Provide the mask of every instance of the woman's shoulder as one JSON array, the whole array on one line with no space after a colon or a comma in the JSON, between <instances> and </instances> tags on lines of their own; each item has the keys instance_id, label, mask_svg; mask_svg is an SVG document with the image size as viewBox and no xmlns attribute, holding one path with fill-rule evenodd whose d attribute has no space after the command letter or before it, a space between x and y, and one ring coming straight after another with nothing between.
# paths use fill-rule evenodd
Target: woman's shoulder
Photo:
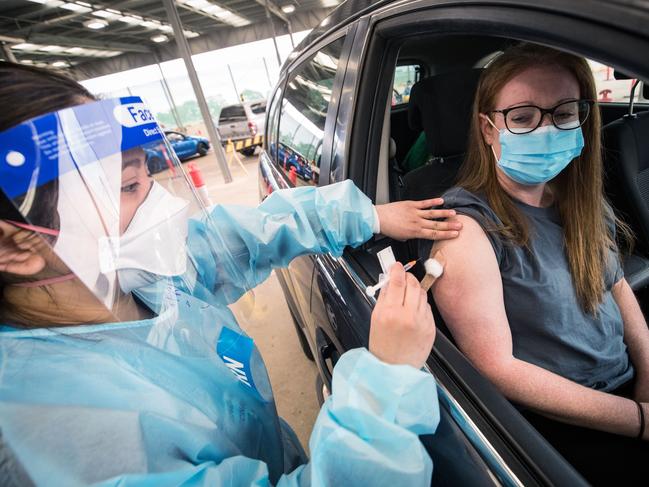
<instances>
[{"instance_id":1,"label":"woman's shoulder","mask_svg":"<svg viewBox=\"0 0 649 487\"><path fill-rule=\"evenodd\" d=\"M477 220L482 225L484 222L485 218L496 223L500 223L499 218L491 208L485 195L469 191L459 186L450 188L441 196L444 200L444 207L448 209L453 209L459 214L463 214Z\"/></svg>"}]
</instances>

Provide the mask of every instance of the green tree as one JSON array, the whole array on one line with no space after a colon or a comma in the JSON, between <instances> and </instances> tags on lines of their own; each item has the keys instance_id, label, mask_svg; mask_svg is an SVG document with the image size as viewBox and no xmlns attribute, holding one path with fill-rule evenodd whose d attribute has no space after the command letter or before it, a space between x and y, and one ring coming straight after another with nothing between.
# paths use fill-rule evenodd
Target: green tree
<instances>
[{"instance_id":1,"label":"green tree","mask_svg":"<svg viewBox=\"0 0 649 487\"><path fill-rule=\"evenodd\" d=\"M248 89L244 89L240 94L243 99L243 101L249 101L263 99L267 98L261 93L253 90Z\"/></svg>"}]
</instances>

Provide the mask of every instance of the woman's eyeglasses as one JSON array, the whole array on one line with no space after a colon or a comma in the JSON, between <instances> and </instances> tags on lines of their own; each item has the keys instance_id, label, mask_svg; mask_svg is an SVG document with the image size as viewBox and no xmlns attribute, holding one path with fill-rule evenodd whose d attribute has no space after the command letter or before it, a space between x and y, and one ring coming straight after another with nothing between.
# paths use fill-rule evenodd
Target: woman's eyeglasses
<instances>
[{"instance_id":1,"label":"woman's eyeglasses","mask_svg":"<svg viewBox=\"0 0 649 487\"><path fill-rule=\"evenodd\" d=\"M504 117L506 129L513 134L524 134L529 133L537 129L542 123L543 119L546 114L550 115L553 125L560 130L572 130L581 127L587 119L594 104L594 100L574 100L561 103L551 108L547 109L532 105L518 106L501 110L493 110L488 113L501 113Z\"/></svg>"}]
</instances>

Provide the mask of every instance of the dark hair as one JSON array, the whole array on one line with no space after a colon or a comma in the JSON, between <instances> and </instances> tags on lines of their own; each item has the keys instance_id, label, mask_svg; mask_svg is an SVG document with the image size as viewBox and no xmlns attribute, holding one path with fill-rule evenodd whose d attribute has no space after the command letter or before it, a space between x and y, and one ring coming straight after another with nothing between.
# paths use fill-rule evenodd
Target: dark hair
<instances>
[{"instance_id":1,"label":"dark hair","mask_svg":"<svg viewBox=\"0 0 649 487\"><path fill-rule=\"evenodd\" d=\"M29 119L43 114L80 104L88 99L93 100L97 99L88 90L76 81L56 71L13 63L0 61L0 100L4 100L4 105L0 115L0 131L4 131Z\"/></svg>"},{"instance_id":2,"label":"dark hair","mask_svg":"<svg viewBox=\"0 0 649 487\"><path fill-rule=\"evenodd\" d=\"M4 103L0 115L0 131L4 131L25 121L43 114L80 104L89 99L96 99L87 89L73 79L55 71L8 62L0 61L0 98ZM31 223L50 228L58 228L58 216L56 212L58 189L57 183L54 181L39 187L36 191L39 204L32 207L28 215ZM22 203L18 198L13 204L0 190L0 219L24 222L26 220L15 207L14 203Z\"/></svg>"},{"instance_id":3,"label":"dark hair","mask_svg":"<svg viewBox=\"0 0 649 487\"><path fill-rule=\"evenodd\" d=\"M80 84L65 75L50 70L0 61L0 100L4 101L0 114L0 131L4 131L30 119L44 114L77 105L96 98ZM26 197L22 196L11 200L0 189L0 219L31 223L42 227L59 229L59 216L57 211L58 193L58 181L54 180L36 188L32 198L34 202L24 216L16 209L16 205L21 205ZM0 275L0 316L10 312L15 316L21 317L21 311L3 302L3 279Z\"/></svg>"}]
</instances>

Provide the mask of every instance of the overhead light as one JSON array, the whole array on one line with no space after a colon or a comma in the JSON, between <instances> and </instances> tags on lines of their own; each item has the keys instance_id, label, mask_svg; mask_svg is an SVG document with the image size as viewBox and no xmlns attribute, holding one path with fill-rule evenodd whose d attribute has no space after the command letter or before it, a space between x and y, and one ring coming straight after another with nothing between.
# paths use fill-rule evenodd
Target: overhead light
<instances>
[{"instance_id":1,"label":"overhead light","mask_svg":"<svg viewBox=\"0 0 649 487\"><path fill-rule=\"evenodd\" d=\"M21 44L16 44L11 46L11 49L16 50L34 51L40 49L38 48L42 47L36 44L28 43L19 43Z\"/></svg>"},{"instance_id":2,"label":"overhead light","mask_svg":"<svg viewBox=\"0 0 649 487\"><path fill-rule=\"evenodd\" d=\"M204 15L206 14L220 21L236 27L244 26L250 24L251 21L240 16L228 9L212 3L208 0L175 0L181 5L188 9Z\"/></svg>"},{"instance_id":3,"label":"overhead light","mask_svg":"<svg viewBox=\"0 0 649 487\"><path fill-rule=\"evenodd\" d=\"M52 63L52 67L60 68L69 67L69 65L67 62L63 61L56 61Z\"/></svg>"},{"instance_id":4,"label":"overhead light","mask_svg":"<svg viewBox=\"0 0 649 487\"><path fill-rule=\"evenodd\" d=\"M291 4L288 4L283 6L282 5L281 9L284 13L289 14L293 13L295 10L295 6Z\"/></svg>"},{"instance_id":5,"label":"overhead light","mask_svg":"<svg viewBox=\"0 0 649 487\"><path fill-rule=\"evenodd\" d=\"M151 40L156 43L160 43L168 41L168 37L167 36L163 34L159 34L159 35L153 36L152 35Z\"/></svg>"},{"instance_id":6,"label":"overhead light","mask_svg":"<svg viewBox=\"0 0 649 487\"><path fill-rule=\"evenodd\" d=\"M74 3L68 2L70 3L62 3L64 4L58 6L60 6L60 8L68 10L79 13L86 13L91 11L92 9L89 7L79 3Z\"/></svg>"},{"instance_id":7,"label":"overhead light","mask_svg":"<svg viewBox=\"0 0 649 487\"><path fill-rule=\"evenodd\" d=\"M62 6L64 2L59 0L29 0L35 3L37 3L50 7L58 7Z\"/></svg>"},{"instance_id":8,"label":"overhead light","mask_svg":"<svg viewBox=\"0 0 649 487\"><path fill-rule=\"evenodd\" d=\"M186 38L194 38L200 36L200 34L196 32L192 31L183 31Z\"/></svg>"},{"instance_id":9,"label":"overhead light","mask_svg":"<svg viewBox=\"0 0 649 487\"><path fill-rule=\"evenodd\" d=\"M87 21L86 21L82 24L86 27L90 29L97 30L102 29L108 26L108 24L106 21L99 19L92 19Z\"/></svg>"},{"instance_id":10,"label":"overhead light","mask_svg":"<svg viewBox=\"0 0 649 487\"><path fill-rule=\"evenodd\" d=\"M199 8L199 9L205 6L209 6L210 2L207 0L187 0L183 3L185 3L190 6L195 8Z\"/></svg>"},{"instance_id":11,"label":"overhead light","mask_svg":"<svg viewBox=\"0 0 649 487\"><path fill-rule=\"evenodd\" d=\"M47 52L58 53L62 52L66 50L66 48L61 46L55 45L46 45L44 46L40 46L38 50L41 51Z\"/></svg>"},{"instance_id":12,"label":"overhead light","mask_svg":"<svg viewBox=\"0 0 649 487\"><path fill-rule=\"evenodd\" d=\"M126 15L119 18L118 19L119 21L133 25L138 24L140 24L143 20L142 18L138 18L133 16Z\"/></svg>"},{"instance_id":13,"label":"overhead light","mask_svg":"<svg viewBox=\"0 0 649 487\"><path fill-rule=\"evenodd\" d=\"M115 13L108 10L97 10L92 12L93 15L99 17L112 20L119 18L121 15L121 13Z\"/></svg>"}]
</instances>

